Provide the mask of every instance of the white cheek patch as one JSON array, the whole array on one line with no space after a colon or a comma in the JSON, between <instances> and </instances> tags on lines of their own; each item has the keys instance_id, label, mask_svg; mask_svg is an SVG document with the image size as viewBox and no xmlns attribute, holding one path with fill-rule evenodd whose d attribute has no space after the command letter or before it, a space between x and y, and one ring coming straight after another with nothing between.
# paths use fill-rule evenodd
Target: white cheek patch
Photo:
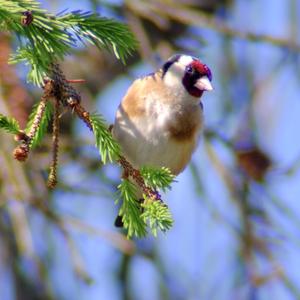
<instances>
[{"instance_id":1,"label":"white cheek patch","mask_svg":"<svg viewBox=\"0 0 300 300\"><path fill-rule=\"evenodd\" d=\"M177 62L173 63L166 73L164 77L164 80L167 86L171 87L175 87L179 84L181 89L182 85L182 80L184 76L185 72L186 66L193 62L193 58L190 56L186 55L182 55Z\"/></svg>"},{"instance_id":2,"label":"white cheek patch","mask_svg":"<svg viewBox=\"0 0 300 300\"><path fill-rule=\"evenodd\" d=\"M195 102L195 97L191 96L188 92L184 86L182 81L184 77L186 70L186 66L190 65L194 60L192 56L182 55L177 62L174 62L170 67L165 74L163 78L163 80L167 88L169 88L170 94L178 102L185 102L191 100L194 104Z\"/></svg>"},{"instance_id":3,"label":"white cheek patch","mask_svg":"<svg viewBox=\"0 0 300 300\"><path fill-rule=\"evenodd\" d=\"M182 85L182 81L183 75L184 74L182 69L174 64L174 65L171 66L165 75L163 79L167 87L173 87L171 88Z\"/></svg>"}]
</instances>

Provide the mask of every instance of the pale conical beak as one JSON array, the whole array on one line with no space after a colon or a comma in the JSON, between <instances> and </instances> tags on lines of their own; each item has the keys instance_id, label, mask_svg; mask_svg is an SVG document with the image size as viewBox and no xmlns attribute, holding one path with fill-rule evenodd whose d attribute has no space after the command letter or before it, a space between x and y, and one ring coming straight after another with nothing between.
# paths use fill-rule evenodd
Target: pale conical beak
<instances>
[{"instance_id":1,"label":"pale conical beak","mask_svg":"<svg viewBox=\"0 0 300 300\"><path fill-rule=\"evenodd\" d=\"M207 91L212 91L213 89L212 85L211 85L210 81L207 76L203 76L199 79L198 79L194 85L196 87L200 90Z\"/></svg>"}]
</instances>

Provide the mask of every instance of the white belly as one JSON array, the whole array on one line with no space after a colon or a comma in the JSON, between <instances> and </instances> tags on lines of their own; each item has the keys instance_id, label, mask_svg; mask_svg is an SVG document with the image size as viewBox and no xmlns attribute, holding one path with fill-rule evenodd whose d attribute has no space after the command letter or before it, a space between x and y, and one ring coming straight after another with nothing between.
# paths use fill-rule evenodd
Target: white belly
<instances>
[{"instance_id":1,"label":"white belly","mask_svg":"<svg viewBox=\"0 0 300 300\"><path fill-rule=\"evenodd\" d=\"M188 162L197 144L198 137L200 132L200 126L195 135L195 137L186 141L177 141L171 138L170 133L166 129L166 125L172 114L166 109L157 114L151 114L146 117L136 117L132 120L128 119L127 114L123 112L119 109L113 131L114 136L120 144L124 155L136 168L140 168L141 166L168 167L175 176L182 171ZM201 112L199 107L199 123L201 123Z\"/></svg>"}]
</instances>

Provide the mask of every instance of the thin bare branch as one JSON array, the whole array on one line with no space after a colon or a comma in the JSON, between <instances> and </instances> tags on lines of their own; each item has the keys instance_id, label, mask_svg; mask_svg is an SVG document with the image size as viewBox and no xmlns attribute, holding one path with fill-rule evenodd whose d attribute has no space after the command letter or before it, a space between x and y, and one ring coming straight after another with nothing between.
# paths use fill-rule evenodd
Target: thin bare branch
<instances>
[{"instance_id":1,"label":"thin bare branch","mask_svg":"<svg viewBox=\"0 0 300 300\"><path fill-rule=\"evenodd\" d=\"M215 17L198 10L195 10L184 5L176 4L169 5L168 3L161 1L150 1L148 2L144 2L144 6L151 11L157 14L177 21L183 24L195 26L202 28L206 28L211 29L227 36L248 40L254 42L263 42L271 44L277 46L287 48L290 50L300 52L300 45L294 40L290 40L272 36L267 34L261 34L248 31L241 31L234 28L229 25L225 22Z\"/></svg>"}]
</instances>

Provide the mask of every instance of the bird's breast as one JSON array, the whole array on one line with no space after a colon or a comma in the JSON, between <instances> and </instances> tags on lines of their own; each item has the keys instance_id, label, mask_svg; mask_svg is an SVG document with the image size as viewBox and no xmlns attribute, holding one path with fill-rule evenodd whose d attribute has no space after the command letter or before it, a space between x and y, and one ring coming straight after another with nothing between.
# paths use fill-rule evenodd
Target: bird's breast
<instances>
[{"instance_id":1,"label":"bird's breast","mask_svg":"<svg viewBox=\"0 0 300 300\"><path fill-rule=\"evenodd\" d=\"M133 165L138 168L144 165L155 166L160 167L164 166L169 168L172 173L176 175L181 172L189 161L193 152L196 147L199 135L202 125L202 111L200 106L191 106L174 105L158 101L149 93L148 97L144 98L143 109L140 108L140 114L131 115L124 105L120 105L117 115L113 133L115 137L121 145L124 154Z\"/></svg>"}]
</instances>

